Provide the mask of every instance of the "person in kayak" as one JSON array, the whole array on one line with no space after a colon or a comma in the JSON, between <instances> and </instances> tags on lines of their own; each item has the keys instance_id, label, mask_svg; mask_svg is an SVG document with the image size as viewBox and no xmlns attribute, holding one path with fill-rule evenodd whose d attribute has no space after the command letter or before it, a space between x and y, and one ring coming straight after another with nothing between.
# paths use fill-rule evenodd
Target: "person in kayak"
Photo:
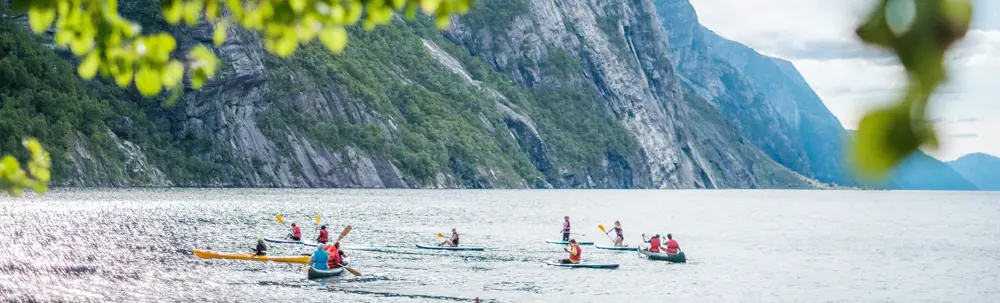
<instances>
[{"instance_id":1,"label":"person in kayak","mask_svg":"<svg viewBox=\"0 0 1000 303\"><path fill-rule=\"evenodd\" d=\"M672 234L668 233L667 236L668 241L667 242L667 246L665 250L667 254L675 254L679 253L680 250L679 245L677 241L672 239Z\"/></svg>"},{"instance_id":2,"label":"person in kayak","mask_svg":"<svg viewBox=\"0 0 1000 303\"><path fill-rule=\"evenodd\" d=\"M648 249L649 252L659 253L666 250L662 247L661 242L661 238L659 234L654 235L653 237L647 240L646 241L646 236L644 233L642 236L645 242L650 243L650 245Z\"/></svg>"},{"instance_id":3,"label":"person in kayak","mask_svg":"<svg viewBox=\"0 0 1000 303\"><path fill-rule=\"evenodd\" d=\"M561 259L559 263L566 264L576 264L580 263L581 258L582 254L582 251L579 246L575 239L568 239L569 247L563 249L570 254L568 259Z\"/></svg>"},{"instance_id":4,"label":"person in kayak","mask_svg":"<svg viewBox=\"0 0 1000 303\"><path fill-rule=\"evenodd\" d=\"M563 235L562 241L567 241L569 240L570 232L570 224L569 217L565 215L564 220L563 228L561 231Z\"/></svg>"},{"instance_id":5,"label":"person in kayak","mask_svg":"<svg viewBox=\"0 0 1000 303\"><path fill-rule=\"evenodd\" d=\"M607 231L606 234L612 232L610 231L614 231L616 232L615 245L617 247L624 247L623 242L624 238L623 235L623 231L620 222L616 220L614 229Z\"/></svg>"},{"instance_id":6,"label":"person in kayak","mask_svg":"<svg viewBox=\"0 0 1000 303\"><path fill-rule=\"evenodd\" d=\"M318 239L317 237L317 242L322 244L326 244L328 241L328 233L326 225L322 225L320 229Z\"/></svg>"},{"instance_id":7,"label":"person in kayak","mask_svg":"<svg viewBox=\"0 0 1000 303\"><path fill-rule=\"evenodd\" d=\"M459 234L458 234L456 229L452 227L452 233L453 233L450 239L447 239L438 246L443 246L447 245L449 247L457 247L459 244Z\"/></svg>"},{"instance_id":8,"label":"person in kayak","mask_svg":"<svg viewBox=\"0 0 1000 303\"><path fill-rule=\"evenodd\" d=\"M267 254L267 247L263 240L264 239L259 237L257 241L257 243L256 248L252 249L256 256L266 256Z\"/></svg>"},{"instance_id":9,"label":"person in kayak","mask_svg":"<svg viewBox=\"0 0 1000 303\"><path fill-rule=\"evenodd\" d=\"M328 270L329 268L328 264L329 254L323 249L323 245L317 245L315 250L309 261L308 265L312 266L318 270Z\"/></svg>"},{"instance_id":10,"label":"person in kayak","mask_svg":"<svg viewBox=\"0 0 1000 303\"><path fill-rule=\"evenodd\" d=\"M291 226L291 232L288 237L292 240L299 241L301 240L301 231L300 227L298 227L296 223L292 223Z\"/></svg>"},{"instance_id":11,"label":"person in kayak","mask_svg":"<svg viewBox=\"0 0 1000 303\"><path fill-rule=\"evenodd\" d=\"M328 264L330 268L334 268L343 267L342 263L343 259L339 249L339 241L332 244L327 244L323 246L323 250L329 255Z\"/></svg>"}]
</instances>

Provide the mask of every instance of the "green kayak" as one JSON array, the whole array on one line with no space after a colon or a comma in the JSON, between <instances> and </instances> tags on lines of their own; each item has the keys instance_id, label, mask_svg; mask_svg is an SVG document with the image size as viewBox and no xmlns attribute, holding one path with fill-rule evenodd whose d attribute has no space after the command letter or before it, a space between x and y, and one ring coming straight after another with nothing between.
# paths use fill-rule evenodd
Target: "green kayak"
<instances>
[{"instance_id":1,"label":"green kayak","mask_svg":"<svg viewBox=\"0 0 1000 303\"><path fill-rule=\"evenodd\" d=\"M686 263L686 257L683 251L676 254L659 253L651 252L642 247L639 247L638 252L641 256L645 256L647 258L651 260L666 261L676 263Z\"/></svg>"},{"instance_id":2,"label":"green kayak","mask_svg":"<svg viewBox=\"0 0 1000 303\"><path fill-rule=\"evenodd\" d=\"M313 267L309 267L308 272L308 279L319 279L332 277L341 275L345 271L343 267L335 268L327 270L320 270Z\"/></svg>"}]
</instances>

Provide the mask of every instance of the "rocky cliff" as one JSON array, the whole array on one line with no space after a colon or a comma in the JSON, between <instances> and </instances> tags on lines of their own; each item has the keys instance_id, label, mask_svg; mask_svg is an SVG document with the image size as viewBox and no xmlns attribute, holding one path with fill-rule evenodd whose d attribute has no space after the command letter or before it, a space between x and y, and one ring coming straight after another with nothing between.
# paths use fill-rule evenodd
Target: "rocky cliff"
<instances>
[{"instance_id":1,"label":"rocky cliff","mask_svg":"<svg viewBox=\"0 0 1000 303\"><path fill-rule=\"evenodd\" d=\"M683 74L709 62L672 49L652 1L478 1L474 9L443 33L434 29L430 21L401 22L369 32L352 30L350 44L344 54L333 55L317 44L303 46L290 58L282 59L266 54L257 35L231 28L226 42L214 50L223 63L221 75L199 90L187 90L176 104L164 110L156 100L142 100L132 91L115 92L100 102L111 109L95 123L69 126L86 131L64 135L72 143L56 153L60 184L121 186L138 185L326 187L547 188L744 188L811 187L810 180L773 161L772 157L807 175L811 166L784 159L786 151L802 152L792 124L780 117L781 112L757 97L748 80L733 76L735 67L714 57L718 83ZM194 29L172 29L156 21L155 0L124 2L121 10L150 29L168 30L180 39L180 54L197 43L209 43L213 28L207 24ZM783 137L769 142L752 130L779 130ZM105 85L88 83L82 92L115 90Z\"/></svg>"}]
</instances>

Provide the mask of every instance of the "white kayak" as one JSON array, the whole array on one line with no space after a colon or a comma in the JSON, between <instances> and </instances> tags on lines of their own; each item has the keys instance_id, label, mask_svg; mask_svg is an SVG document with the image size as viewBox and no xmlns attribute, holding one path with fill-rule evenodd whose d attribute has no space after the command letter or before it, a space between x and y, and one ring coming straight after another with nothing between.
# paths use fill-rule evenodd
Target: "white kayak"
<instances>
[{"instance_id":1,"label":"white kayak","mask_svg":"<svg viewBox=\"0 0 1000 303\"><path fill-rule=\"evenodd\" d=\"M594 245L596 248L601 249L607 250L622 251L636 251L638 247L620 247L612 246Z\"/></svg>"},{"instance_id":2,"label":"white kayak","mask_svg":"<svg viewBox=\"0 0 1000 303\"><path fill-rule=\"evenodd\" d=\"M617 264L610 264L588 263L562 263L550 261L547 261L546 264L551 266L573 268L583 268L606 269L615 269L620 266Z\"/></svg>"},{"instance_id":3,"label":"white kayak","mask_svg":"<svg viewBox=\"0 0 1000 303\"><path fill-rule=\"evenodd\" d=\"M546 240L546 243L553 244L569 245L568 241L554 240ZM577 241L577 244L582 245L592 245L595 243L591 241Z\"/></svg>"},{"instance_id":4,"label":"white kayak","mask_svg":"<svg viewBox=\"0 0 1000 303\"><path fill-rule=\"evenodd\" d=\"M434 250L438 250L459 251L483 251L486 249L482 247L461 247L463 246L455 247L448 247L433 245L429 245L415 244L418 248Z\"/></svg>"}]
</instances>

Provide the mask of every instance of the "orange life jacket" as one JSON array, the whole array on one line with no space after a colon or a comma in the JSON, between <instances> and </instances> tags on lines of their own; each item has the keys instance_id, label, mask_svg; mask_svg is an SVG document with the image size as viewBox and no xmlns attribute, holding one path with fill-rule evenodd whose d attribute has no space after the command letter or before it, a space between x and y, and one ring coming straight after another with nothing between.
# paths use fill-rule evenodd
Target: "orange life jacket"
<instances>
[{"instance_id":1,"label":"orange life jacket","mask_svg":"<svg viewBox=\"0 0 1000 303\"><path fill-rule=\"evenodd\" d=\"M581 250L579 245L577 244L573 244L571 250L570 254L569 259L572 263L579 263L581 259L582 254L582 250Z\"/></svg>"},{"instance_id":2,"label":"orange life jacket","mask_svg":"<svg viewBox=\"0 0 1000 303\"><path fill-rule=\"evenodd\" d=\"M659 238L654 238L650 240L650 244L649 251L652 252L657 253L661 251L659 249L661 245L660 240Z\"/></svg>"},{"instance_id":3,"label":"orange life jacket","mask_svg":"<svg viewBox=\"0 0 1000 303\"><path fill-rule=\"evenodd\" d=\"M675 254L679 252L679 246L677 242L675 240L671 239L672 240L668 240L666 252L671 254Z\"/></svg>"}]
</instances>

